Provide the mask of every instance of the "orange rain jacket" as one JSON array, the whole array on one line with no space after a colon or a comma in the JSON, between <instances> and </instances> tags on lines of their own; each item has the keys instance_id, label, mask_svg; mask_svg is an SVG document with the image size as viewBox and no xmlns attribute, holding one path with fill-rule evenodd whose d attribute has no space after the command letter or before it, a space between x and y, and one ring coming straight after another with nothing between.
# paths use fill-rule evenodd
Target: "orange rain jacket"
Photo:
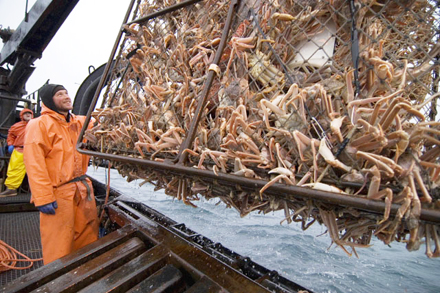
<instances>
[{"instance_id":1,"label":"orange rain jacket","mask_svg":"<svg viewBox=\"0 0 440 293\"><path fill-rule=\"evenodd\" d=\"M45 265L78 249L98 239L98 229L99 225L95 200L92 185L89 178L75 182L68 182L85 174L88 166L89 157L76 152L76 142L86 117L72 115L67 123L65 116L43 106L42 116L31 120L26 128L24 155L24 160L29 179L32 195L31 201L36 206L40 206L57 201L58 206L55 215L40 213L40 230L43 252L43 260Z\"/></svg>"},{"instance_id":2,"label":"orange rain jacket","mask_svg":"<svg viewBox=\"0 0 440 293\"><path fill-rule=\"evenodd\" d=\"M25 129L28 123L28 121L24 121L23 118L23 114L27 112L32 114L32 118L33 118L33 114L32 110L24 108L20 113L20 115L21 121L18 122L11 126L8 132L7 143L9 145L13 145L15 150L21 153L23 153L23 149L25 134Z\"/></svg>"}]
</instances>

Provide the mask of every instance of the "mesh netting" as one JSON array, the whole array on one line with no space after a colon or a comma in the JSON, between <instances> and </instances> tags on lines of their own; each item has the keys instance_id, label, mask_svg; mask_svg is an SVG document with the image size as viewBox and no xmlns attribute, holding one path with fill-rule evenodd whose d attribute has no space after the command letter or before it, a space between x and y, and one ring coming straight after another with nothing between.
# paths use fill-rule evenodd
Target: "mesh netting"
<instances>
[{"instance_id":1,"label":"mesh netting","mask_svg":"<svg viewBox=\"0 0 440 293\"><path fill-rule=\"evenodd\" d=\"M124 25L124 31L106 87L102 91L102 104L93 113L99 124L84 134L88 141L86 149L95 151L96 159L106 153L117 157L112 163L128 180L142 179L191 205L202 196L208 198L217 197L244 216L252 211L268 212L284 209L287 222L301 222L304 230L316 221L327 226L332 240L340 247L366 247L374 235L388 244L394 240L407 242L408 250L418 249L425 236L427 256L440 256L439 225L419 220L422 210L439 208L439 120L437 114L439 75L439 3L434 1L330 1L308 0L286 1L248 1L141 1L131 11L133 21ZM380 214L346 204L336 204L310 196L274 192L276 186L292 186L338 194L342 197L379 201L383 207ZM196 176L183 168L207 171L218 176ZM264 182L264 186L241 183L233 177ZM124 158L133 158L155 163L154 167Z\"/></svg>"}]
</instances>

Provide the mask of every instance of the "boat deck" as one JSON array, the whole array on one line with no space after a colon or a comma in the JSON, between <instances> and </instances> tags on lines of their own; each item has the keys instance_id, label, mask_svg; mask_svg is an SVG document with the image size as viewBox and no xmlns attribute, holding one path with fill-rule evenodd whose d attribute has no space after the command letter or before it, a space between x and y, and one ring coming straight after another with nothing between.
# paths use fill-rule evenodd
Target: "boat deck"
<instances>
[{"instance_id":1,"label":"boat deck","mask_svg":"<svg viewBox=\"0 0 440 293\"><path fill-rule=\"evenodd\" d=\"M42 257L39 229L39 213L34 206L30 204L30 193L20 193L16 196L12 197L0 198L0 240L32 259L38 259ZM0 273L0 287L44 265L43 261L36 261L30 269L10 270ZM15 265L18 267L25 267L29 265L29 262L20 262Z\"/></svg>"},{"instance_id":2,"label":"boat deck","mask_svg":"<svg viewBox=\"0 0 440 293\"><path fill-rule=\"evenodd\" d=\"M32 291L51 292L208 292L310 292L301 286L254 262L248 257L244 257L213 241L141 203L134 201L115 190L111 190L111 200L106 206L105 227L109 234L73 253L44 266L37 261L31 269L23 270L12 270L0 273L1 283L0 292L28 292ZM26 205L30 196L27 194L5 199L0 204L0 210L1 236L4 241L31 258L41 258L38 213L32 205ZM102 204L105 186L101 183L93 181L98 204Z\"/></svg>"}]
</instances>

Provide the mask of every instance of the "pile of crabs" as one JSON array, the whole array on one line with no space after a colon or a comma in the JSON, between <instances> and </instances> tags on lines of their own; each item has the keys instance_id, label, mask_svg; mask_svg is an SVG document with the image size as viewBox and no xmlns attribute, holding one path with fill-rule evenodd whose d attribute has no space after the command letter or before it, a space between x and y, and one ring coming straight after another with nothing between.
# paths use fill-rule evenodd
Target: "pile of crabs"
<instances>
[{"instance_id":1,"label":"pile of crabs","mask_svg":"<svg viewBox=\"0 0 440 293\"><path fill-rule=\"evenodd\" d=\"M356 5L350 7L350 1L241 1L207 1L200 2L146 21L125 26L125 34L118 59L125 71L112 73L118 78L110 79L105 107L96 109L92 114L100 123L85 133L89 148L105 153L134 157L166 164L179 162L187 167L267 181L262 188L252 190L205 179L114 161L114 165L128 180L142 179L191 205L202 196L208 198L220 198L227 206L237 209L243 217L253 211L268 212L284 209L286 222L301 222L304 230L316 221L326 226L333 242L350 254L358 247L368 247L373 235L388 244L394 241L406 242L408 250L415 250L425 242L427 257L440 257L439 224L419 221L422 209L440 209L438 186L440 182L440 125L435 116L435 105L438 94L439 47L435 40L435 8L427 1L353 1ZM384 202L384 214L374 214L352 208L329 204L313 199L278 197L269 191L275 184L285 184ZM143 1L136 11L135 19L163 9L171 1ZM225 23L231 5L235 5L231 30L225 30ZM225 49L219 50L225 31L227 35ZM319 38L327 31L331 34L318 46ZM390 216L391 204L399 204L397 212ZM193 126L194 137L187 136ZM215 77L208 83L210 74Z\"/></svg>"}]
</instances>

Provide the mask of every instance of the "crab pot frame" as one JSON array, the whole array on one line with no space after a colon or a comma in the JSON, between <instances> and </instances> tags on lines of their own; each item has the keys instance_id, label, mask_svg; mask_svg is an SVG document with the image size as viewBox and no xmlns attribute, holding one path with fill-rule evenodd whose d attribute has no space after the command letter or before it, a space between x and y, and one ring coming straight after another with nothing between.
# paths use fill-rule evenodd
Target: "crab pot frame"
<instances>
[{"instance_id":1,"label":"crab pot frame","mask_svg":"<svg viewBox=\"0 0 440 293\"><path fill-rule=\"evenodd\" d=\"M367 247L373 235L388 244L394 241L406 242L408 250L418 249L424 238L428 257L440 256L439 230L440 216L438 187L440 168L439 125L437 111L439 76L439 4L433 1L390 0L378 1L326 1L312 0L290 1L132 1L87 116L86 125L93 118L98 122L91 128L82 130L77 151L93 156L94 161L107 160L128 180L141 179L192 206L201 197L218 198L244 216L253 211L268 212L284 209L286 222L301 222L304 230L315 222L326 225L333 242L351 254L358 247Z\"/></svg>"}]
</instances>

